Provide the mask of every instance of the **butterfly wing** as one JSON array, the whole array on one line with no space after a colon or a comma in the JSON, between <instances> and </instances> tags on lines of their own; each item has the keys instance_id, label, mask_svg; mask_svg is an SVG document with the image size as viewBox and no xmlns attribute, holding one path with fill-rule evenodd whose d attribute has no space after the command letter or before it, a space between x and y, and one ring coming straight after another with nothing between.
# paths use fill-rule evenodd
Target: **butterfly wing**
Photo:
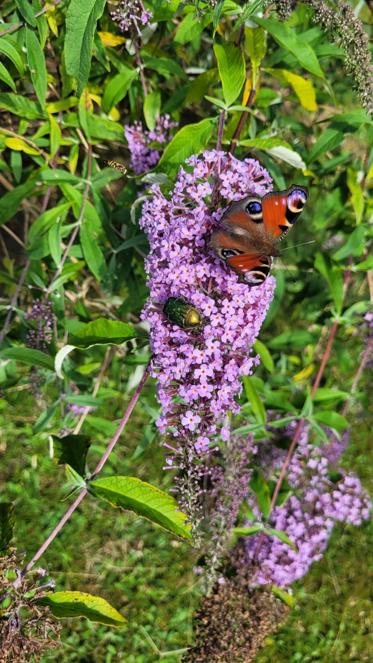
<instances>
[{"instance_id":1,"label":"butterfly wing","mask_svg":"<svg viewBox=\"0 0 373 663\"><path fill-rule=\"evenodd\" d=\"M255 249L250 250L243 244L242 239L239 235L231 234L222 230L214 233L212 237L212 245L219 257L232 269L250 285L260 285L267 277L270 271L272 261L270 257L259 253Z\"/></svg>"},{"instance_id":2,"label":"butterfly wing","mask_svg":"<svg viewBox=\"0 0 373 663\"><path fill-rule=\"evenodd\" d=\"M289 231L303 210L307 199L307 192L304 188L297 185L292 185L288 190L281 192L268 193L262 200L262 219L265 230L269 233L279 238Z\"/></svg>"},{"instance_id":3,"label":"butterfly wing","mask_svg":"<svg viewBox=\"0 0 373 663\"><path fill-rule=\"evenodd\" d=\"M218 256L250 285L260 285L269 274L272 262L271 256L277 255L276 245L278 240L292 227L302 211L307 199L307 193L305 189L297 185L292 185L287 191L269 193L261 199L251 196L231 205L221 219L220 228L212 234L211 244Z\"/></svg>"},{"instance_id":4,"label":"butterfly wing","mask_svg":"<svg viewBox=\"0 0 373 663\"><path fill-rule=\"evenodd\" d=\"M237 273L244 278L247 283L252 286L261 285L265 280L269 274L271 267L272 261L271 257L254 253L247 253L245 254L237 255L230 257L226 260L227 264Z\"/></svg>"}]
</instances>

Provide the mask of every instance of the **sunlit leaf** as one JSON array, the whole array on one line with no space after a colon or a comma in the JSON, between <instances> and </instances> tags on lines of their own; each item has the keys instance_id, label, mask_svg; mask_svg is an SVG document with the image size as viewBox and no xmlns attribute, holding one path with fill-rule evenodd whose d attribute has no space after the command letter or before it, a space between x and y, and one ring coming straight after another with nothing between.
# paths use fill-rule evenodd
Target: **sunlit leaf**
<instances>
[{"instance_id":1,"label":"sunlit leaf","mask_svg":"<svg viewBox=\"0 0 373 663\"><path fill-rule=\"evenodd\" d=\"M237 98L241 91L246 77L246 68L242 50L231 42L226 42L222 44L214 43L214 50L217 61L219 74L222 84L224 97L227 105L231 105Z\"/></svg>"},{"instance_id":2,"label":"sunlit leaf","mask_svg":"<svg viewBox=\"0 0 373 663\"><path fill-rule=\"evenodd\" d=\"M191 539L190 526L186 522L186 515L178 510L178 506L174 498L155 487L134 477L120 476L95 479L89 485L89 491L95 496L109 502L113 505L128 510L134 511L137 515L142 516L172 533L187 539Z\"/></svg>"},{"instance_id":3,"label":"sunlit leaf","mask_svg":"<svg viewBox=\"0 0 373 663\"><path fill-rule=\"evenodd\" d=\"M121 626L126 623L126 619L103 598L86 593L75 591L62 591L48 594L37 600L37 604L49 607L54 616L59 618L74 617L86 617L91 621L113 626Z\"/></svg>"},{"instance_id":4,"label":"sunlit leaf","mask_svg":"<svg viewBox=\"0 0 373 663\"><path fill-rule=\"evenodd\" d=\"M123 343L140 335L131 324L124 322L101 318L97 319L84 325L73 334L69 334L69 344L79 348L86 348L94 345L111 344L118 345Z\"/></svg>"}]
</instances>

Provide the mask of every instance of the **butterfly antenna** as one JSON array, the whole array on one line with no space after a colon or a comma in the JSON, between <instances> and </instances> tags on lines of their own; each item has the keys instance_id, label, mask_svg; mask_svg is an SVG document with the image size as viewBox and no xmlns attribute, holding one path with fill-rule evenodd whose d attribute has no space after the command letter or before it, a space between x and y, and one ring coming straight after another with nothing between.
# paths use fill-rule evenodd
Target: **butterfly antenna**
<instances>
[{"instance_id":1,"label":"butterfly antenna","mask_svg":"<svg viewBox=\"0 0 373 663\"><path fill-rule=\"evenodd\" d=\"M314 243L316 243L316 240L312 240L310 241L288 246L283 249L281 249L280 253L293 248L297 248L297 247Z\"/></svg>"}]
</instances>

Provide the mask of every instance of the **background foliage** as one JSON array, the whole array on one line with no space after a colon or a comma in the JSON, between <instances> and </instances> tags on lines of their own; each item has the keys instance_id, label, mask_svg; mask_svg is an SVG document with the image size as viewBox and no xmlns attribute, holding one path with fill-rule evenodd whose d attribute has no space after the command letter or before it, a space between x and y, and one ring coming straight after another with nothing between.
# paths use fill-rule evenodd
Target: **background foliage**
<instances>
[{"instance_id":1,"label":"background foliage","mask_svg":"<svg viewBox=\"0 0 373 663\"><path fill-rule=\"evenodd\" d=\"M147 296L143 265L148 242L136 223L148 182L160 181L167 190L180 164L191 154L216 145L220 112L226 113L222 147L228 148L251 93L251 103L235 154L255 156L269 170L279 190L294 182L309 187L309 206L275 269L277 293L256 346L263 361L241 398L242 412L235 423L263 437L266 412L305 414L318 436L321 423L343 434L352 420L351 445L343 463L357 470L368 487L369 386L364 375L346 413L344 409L367 337L364 315L369 311L372 288L368 222L373 169L368 146L372 127L343 68L343 51L315 24L311 7L300 3L285 24L272 14L263 18L261 3L184 3L156 0L145 4L153 16L140 35L122 33L109 14L115 7L100 0L42 3L7 0L2 5L0 31L0 183L1 301L0 400L3 501L16 501L15 544L29 559L65 510L66 487L61 469L51 459L50 435L76 431L81 416L91 445L88 460L101 455L150 356L139 314ZM194 559L188 545L141 519L113 510L90 497L60 534L42 560L60 589L80 590L106 597L129 621L125 628L113 629L84 620L64 621L63 648L42 660L151 662L161 657L178 662L178 651L192 643L191 618L199 597L198 579L193 573ZM298 601L286 625L268 643L257 661L369 660L367 562L369 525L335 531L326 556L294 590ZM148 383L121 442L109 459L109 469L117 474L134 476L167 490L172 478L162 471L163 455L154 423L158 413L153 384ZM151 175L134 175L122 126L138 120L153 131L158 115L169 113L178 126ZM311 405L308 396L332 322L338 321L337 337L322 385ZM106 326L84 342L85 325L99 317L134 325L136 338L123 342L132 333ZM50 321L48 332L31 314L36 301L49 302L40 317ZM355 7L362 20L369 21L365 4ZM347 271L351 274L347 295L343 297L343 280ZM114 160L126 165L127 174L108 164ZM56 354L68 344L76 347L65 357Z\"/></svg>"}]
</instances>

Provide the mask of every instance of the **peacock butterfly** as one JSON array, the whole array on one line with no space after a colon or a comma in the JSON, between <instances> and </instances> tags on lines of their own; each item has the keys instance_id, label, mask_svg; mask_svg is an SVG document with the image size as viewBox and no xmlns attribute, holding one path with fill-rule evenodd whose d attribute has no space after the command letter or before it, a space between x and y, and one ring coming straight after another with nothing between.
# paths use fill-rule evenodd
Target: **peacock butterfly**
<instances>
[{"instance_id":1,"label":"peacock butterfly","mask_svg":"<svg viewBox=\"0 0 373 663\"><path fill-rule=\"evenodd\" d=\"M222 260L251 286L261 285L269 274L272 264L272 258L278 255L277 243L291 228L303 210L308 196L306 189L298 185L293 185L285 191L267 193L263 198L255 196L250 196L230 205L220 221L219 226L213 233L211 239L211 246Z\"/></svg>"}]
</instances>

